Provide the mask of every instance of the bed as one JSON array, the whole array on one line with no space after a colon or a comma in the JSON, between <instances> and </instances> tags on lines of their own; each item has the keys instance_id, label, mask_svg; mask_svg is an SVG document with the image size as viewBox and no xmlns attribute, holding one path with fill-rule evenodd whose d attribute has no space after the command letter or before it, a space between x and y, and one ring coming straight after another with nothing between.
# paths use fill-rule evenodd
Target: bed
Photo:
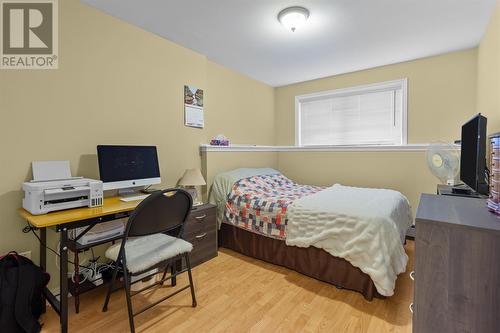
<instances>
[{"instance_id":1,"label":"bed","mask_svg":"<svg viewBox=\"0 0 500 333\"><path fill-rule=\"evenodd\" d=\"M217 219L219 223L219 245L249 256L289 268L303 274L343 288L360 292L367 300L393 295L397 275L405 271L408 258L403 247L404 235L412 221L411 210L407 199L400 193L392 190L355 188L336 184L330 187L323 187L297 184L274 169L239 169L217 175L213 182L210 201L217 205Z\"/></svg>"}]
</instances>

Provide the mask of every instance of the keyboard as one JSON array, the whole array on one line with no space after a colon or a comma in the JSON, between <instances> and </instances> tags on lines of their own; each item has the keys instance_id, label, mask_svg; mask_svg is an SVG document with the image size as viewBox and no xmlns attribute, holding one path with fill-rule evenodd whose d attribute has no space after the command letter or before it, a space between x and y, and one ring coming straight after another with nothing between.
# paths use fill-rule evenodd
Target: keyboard
<instances>
[{"instance_id":1,"label":"keyboard","mask_svg":"<svg viewBox=\"0 0 500 333\"><path fill-rule=\"evenodd\" d=\"M135 201L143 200L149 196L151 194L144 194L140 195L132 196L120 197L120 201L124 202L128 202Z\"/></svg>"}]
</instances>

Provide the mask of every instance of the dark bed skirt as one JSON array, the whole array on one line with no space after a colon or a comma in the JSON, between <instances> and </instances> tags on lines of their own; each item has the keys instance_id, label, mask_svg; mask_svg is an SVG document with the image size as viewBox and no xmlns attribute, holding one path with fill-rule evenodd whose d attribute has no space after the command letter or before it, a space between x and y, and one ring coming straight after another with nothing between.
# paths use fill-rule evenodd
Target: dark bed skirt
<instances>
[{"instance_id":1,"label":"dark bed skirt","mask_svg":"<svg viewBox=\"0 0 500 333\"><path fill-rule=\"evenodd\" d=\"M371 301L374 297L379 298L385 298L377 292L374 284L370 277L344 259L333 256L321 249L315 247L303 248L292 246L287 246L284 241L267 237L224 223L222 223L219 233L219 246L227 248L248 256L255 258L274 264L286 267L300 273L334 285L343 288L359 292L364 296L366 300Z\"/></svg>"}]
</instances>

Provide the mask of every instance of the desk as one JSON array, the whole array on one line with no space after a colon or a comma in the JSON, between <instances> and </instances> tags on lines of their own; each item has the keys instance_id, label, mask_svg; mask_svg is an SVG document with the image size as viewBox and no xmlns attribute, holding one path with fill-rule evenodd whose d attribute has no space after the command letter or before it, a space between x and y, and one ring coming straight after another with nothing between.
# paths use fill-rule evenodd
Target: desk
<instances>
[{"instance_id":1,"label":"desk","mask_svg":"<svg viewBox=\"0 0 500 333\"><path fill-rule=\"evenodd\" d=\"M46 228L51 228L60 233L60 302L46 287L43 294L60 317L61 332L68 332L68 280L67 276L68 258L68 250L78 251L79 247L74 241L68 240L68 231L77 228L91 226L100 223L128 217L141 201L123 202L117 197L104 198L103 207L85 208L80 208L49 213L44 215L33 215L22 208L18 210L19 215L23 218L32 226L38 229L41 241L40 248L40 266L46 271ZM205 204L193 208L186 222L183 238L194 245L191 254L191 262L193 267L217 256L217 238L216 205ZM97 242L89 246L94 246L114 240L122 236Z\"/></svg>"},{"instance_id":2,"label":"desk","mask_svg":"<svg viewBox=\"0 0 500 333\"><path fill-rule=\"evenodd\" d=\"M60 236L60 254L59 258L60 266L60 301L45 287L44 295L49 302L60 317L61 332L65 333L68 329L68 248L69 244L68 239L68 231L72 229L93 225L129 216L136 207L141 201L124 202L120 201L118 197L105 198L103 206L90 208L80 208L49 213L44 215L33 215L21 208L18 211L19 215L24 219L32 226L39 229L39 235L41 240L40 249L40 260L39 264L42 269L46 271L46 263L47 257L46 246L46 232L47 228L53 228Z\"/></svg>"}]
</instances>

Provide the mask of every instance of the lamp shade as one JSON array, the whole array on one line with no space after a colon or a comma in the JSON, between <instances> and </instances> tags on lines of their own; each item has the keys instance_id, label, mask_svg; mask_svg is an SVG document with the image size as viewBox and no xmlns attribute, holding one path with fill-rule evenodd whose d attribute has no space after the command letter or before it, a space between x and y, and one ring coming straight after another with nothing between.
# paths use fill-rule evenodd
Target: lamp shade
<instances>
[{"instance_id":1,"label":"lamp shade","mask_svg":"<svg viewBox=\"0 0 500 333\"><path fill-rule=\"evenodd\" d=\"M206 185L206 182L202 175L200 170L198 169L187 169L179 182L179 185L186 186L197 186Z\"/></svg>"}]
</instances>

